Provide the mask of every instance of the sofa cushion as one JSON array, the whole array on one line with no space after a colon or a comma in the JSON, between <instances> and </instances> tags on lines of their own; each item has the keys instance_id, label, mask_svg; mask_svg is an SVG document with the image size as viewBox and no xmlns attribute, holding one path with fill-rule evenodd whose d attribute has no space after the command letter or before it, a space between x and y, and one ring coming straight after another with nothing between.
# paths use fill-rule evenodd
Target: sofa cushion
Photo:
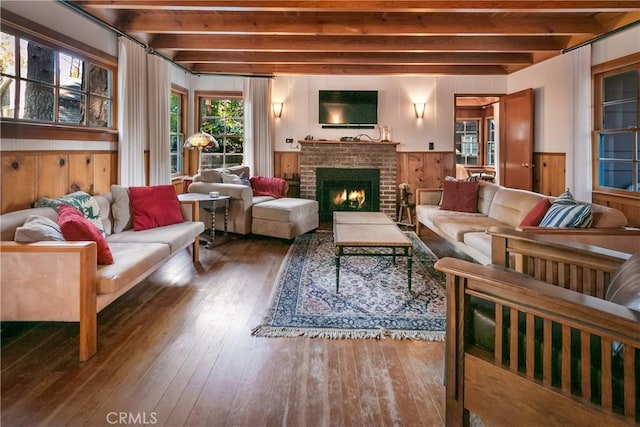
<instances>
[{"instance_id":1,"label":"sofa cushion","mask_svg":"<svg viewBox=\"0 0 640 427\"><path fill-rule=\"evenodd\" d=\"M24 243L44 241L64 241L65 239L56 221L53 220L44 216L36 215L29 215L24 224L16 229L14 241Z\"/></svg>"},{"instance_id":2,"label":"sofa cushion","mask_svg":"<svg viewBox=\"0 0 640 427\"><path fill-rule=\"evenodd\" d=\"M112 209L113 221L113 232L118 233L133 227L133 219L131 207L131 204L128 187L117 185L111 185L111 191L113 199Z\"/></svg>"},{"instance_id":3,"label":"sofa cushion","mask_svg":"<svg viewBox=\"0 0 640 427\"><path fill-rule=\"evenodd\" d=\"M488 216L502 223L510 226L514 228L518 227L525 217L544 196L540 194L523 190L501 187L495 194L489 212Z\"/></svg>"},{"instance_id":4,"label":"sofa cushion","mask_svg":"<svg viewBox=\"0 0 640 427\"><path fill-rule=\"evenodd\" d=\"M625 215L620 211L616 209L605 206L594 204L591 205L592 217L592 221L591 228L622 228L628 225L628 221Z\"/></svg>"},{"instance_id":5,"label":"sofa cushion","mask_svg":"<svg viewBox=\"0 0 640 427\"><path fill-rule=\"evenodd\" d=\"M129 188L133 217L133 227L135 231L139 231L157 227L179 223L183 221L180 205L175 189L172 184L164 185L133 187Z\"/></svg>"},{"instance_id":6,"label":"sofa cushion","mask_svg":"<svg viewBox=\"0 0 640 427\"><path fill-rule=\"evenodd\" d=\"M104 235L106 235L100 212L100 206L94 197L83 191L77 191L60 197L54 198L42 197L35 202L34 207L51 207L57 211L61 205L65 204L74 207Z\"/></svg>"},{"instance_id":7,"label":"sofa cushion","mask_svg":"<svg viewBox=\"0 0 640 427\"><path fill-rule=\"evenodd\" d=\"M464 240L465 233L472 232L483 232L488 228L492 226L498 226L502 225L497 221L478 213L474 214L458 212L454 215L451 215L450 212L443 213L433 216L432 222L440 231L455 240L461 242Z\"/></svg>"},{"instance_id":8,"label":"sofa cushion","mask_svg":"<svg viewBox=\"0 0 640 427\"><path fill-rule=\"evenodd\" d=\"M479 181L478 194L478 212L488 216L491 205L496 193L502 186L484 181Z\"/></svg>"},{"instance_id":9,"label":"sofa cushion","mask_svg":"<svg viewBox=\"0 0 640 427\"><path fill-rule=\"evenodd\" d=\"M44 208L34 208L26 209L5 213L1 215L0 226L0 237L2 241L10 241L14 239L16 230L18 227L22 226L30 215L35 215L44 216L57 222L58 213L52 208L46 207Z\"/></svg>"},{"instance_id":10,"label":"sofa cushion","mask_svg":"<svg viewBox=\"0 0 640 427\"><path fill-rule=\"evenodd\" d=\"M295 198L282 198L268 201L254 205L252 209L252 215L253 219L262 219L279 222L293 223L298 221L302 218L318 216L318 203L314 200Z\"/></svg>"},{"instance_id":11,"label":"sofa cushion","mask_svg":"<svg viewBox=\"0 0 640 427\"><path fill-rule=\"evenodd\" d=\"M62 204L58 210L58 224L66 241L94 241L97 245L97 263L105 265L114 263L112 254L108 245L103 235L97 227L87 219L73 206Z\"/></svg>"},{"instance_id":12,"label":"sofa cushion","mask_svg":"<svg viewBox=\"0 0 640 427\"><path fill-rule=\"evenodd\" d=\"M170 255L170 250L169 245L161 243L113 243L109 243L115 262L111 265L98 267L96 282L97 294L113 293L130 284ZM133 231L128 231L127 233L133 233ZM115 237L121 233L114 234Z\"/></svg>"},{"instance_id":13,"label":"sofa cushion","mask_svg":"<svg viewBox=\"0 0 640 427\"><path fill-rule=\"evenodd\" d=\"M468 232L464 234L463 241L465 245L489 257L490 257L492 252L491 247L492 240L490 235L483 231L476 231L472 232Z\"/></svg>"},{"instance_id":14,"label":"sofa cushion","mask_svg":"<svg viewBox=\"0 0 640 427\"><path fill-rule=\"evenodd\" d=\"M170 252L173 253L181 248L185 247L194 241L195 237L205 231L204 223L187 221L175 224L140 231L126 230L120 233L115 233L107 237L108 244L117 243L160 243L168 245Z\"/></svg>"},{"instance_id":15,"label":"sofa cushion","mask_svg":"<svg viewBox=\"0 0 640 427\"><path fill-rule=\"evenodd\" d=\"M478 202L478 188L479 184L477 181L472 182L445 180L443 183L443 193L441 205L441 210L447 210L473 213L477 212Z\"/></svg>"}]
</instances>

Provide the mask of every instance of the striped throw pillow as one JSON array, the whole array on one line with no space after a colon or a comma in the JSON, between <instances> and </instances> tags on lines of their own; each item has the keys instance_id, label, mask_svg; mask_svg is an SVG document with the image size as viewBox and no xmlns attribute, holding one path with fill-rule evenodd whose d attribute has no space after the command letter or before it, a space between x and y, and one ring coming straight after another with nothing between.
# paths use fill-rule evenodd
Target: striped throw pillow
<instances>
[{"instance_id":1,"label":"striped throw pillow","mask_svg":"<svg viewBox=\"0 0 640 427\"><path fill-rule=\"evenodd\" d=\"M590 226L592 222L592 210L590 204L559 204L554 202L549 208L538 226L545 227L558 227L581 228L586 228Z\"/></svg>"}]
</instances>

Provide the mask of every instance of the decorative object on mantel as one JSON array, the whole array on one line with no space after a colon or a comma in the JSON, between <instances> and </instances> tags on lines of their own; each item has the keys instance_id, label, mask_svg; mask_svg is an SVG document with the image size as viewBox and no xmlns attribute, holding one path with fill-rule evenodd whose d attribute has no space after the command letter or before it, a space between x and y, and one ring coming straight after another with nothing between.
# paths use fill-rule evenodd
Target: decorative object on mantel
<instances>
[{"instance_id":1,"label":"decorative object on mantel","mask_svg":"<svg viewBox=\"0 0 640 427\"><path fill-rule=\"evenodd\" d=\"M263 337L292 337L301 336L337 339L378 339L389 337L394 339L443 340L445 336L445 298L444 275L434 270L433 265L437 258L413 232L407 233L414 245L412 293L407 290L405 260L399 257L395 266L390 258L347 256L341 264L341 281L344 285L338 295L335 291L334 243L331 232L318 231L298 236L292 245L279 271L269 308L262 324L253 329L252 335Z\"/></svg>"},{"instance_id":2,"label":"decorative object on mantel","mask_svg":"<svg viewBox=\"0 0 640 427\"><path fill-rule=\"evenodd\" d=\"M381 127L381 141L384 142L388 142L392 141L391 132L391 128L389 125L385 125Z\"/></svg>"},{"instance_id":3,"label":"decorative object on mantel","mask_svg":"<svg viewBox=\"0 0 640 427\"><path fill-rule=\"evenodd\" d=\"M197 148L199 152L198 161L198 174L202 173L202 152L203 148L209 146L214 146L217 150L218 146L217 140L211 135L202 130L188 137L184 144L184 148L190 149L193 148Z\"/></svg>"}]
</instances>

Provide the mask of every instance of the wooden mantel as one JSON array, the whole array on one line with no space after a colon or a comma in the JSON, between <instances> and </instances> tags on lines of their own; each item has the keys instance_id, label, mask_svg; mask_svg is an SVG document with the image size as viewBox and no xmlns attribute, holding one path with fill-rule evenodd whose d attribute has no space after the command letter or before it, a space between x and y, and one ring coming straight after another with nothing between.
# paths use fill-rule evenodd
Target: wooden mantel
<instances>
[{"instance_id":1,"label":"wooden mantel","mask_svg":"<svg viewBox=\"0 0 640 427\"><path fill-rule=\"evenodd\" d=\"M401 142L385 141L367 141L369 140L353 141L329 140L322 139L314 140L299 140L298 143L301 144L339 144L362 145L399 145Z\"/></svg>"}]
</instances>

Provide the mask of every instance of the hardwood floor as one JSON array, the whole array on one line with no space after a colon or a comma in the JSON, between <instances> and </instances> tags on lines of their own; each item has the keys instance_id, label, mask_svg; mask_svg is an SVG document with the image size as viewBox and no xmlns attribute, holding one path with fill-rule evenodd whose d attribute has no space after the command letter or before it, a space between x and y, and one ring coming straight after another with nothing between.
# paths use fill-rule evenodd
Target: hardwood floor
<instances>
[{"instance_id":1,"label":"hardwood floor","mask_svg":"<svg viewBox=\"0 0 640 427\"><path fill-rule=\"evenodd\" d=\"M182 426L440 426L444 425L443 343L384 340L331 340L300 338L257 338L250 335L250 330L260 322L268 305L275 277L289 245L274 238L232 238L212 250L201 250L201 264L194 266L187 251L180 253L146 280L100 313L98 321L98 354L83 364L77 360L77 325L61 323L2 323L1 420L3 426L64 426L147 425ZM448 244L426 230L421 236L438 256L456 255Z\"/></svg>"}]
</instances>

